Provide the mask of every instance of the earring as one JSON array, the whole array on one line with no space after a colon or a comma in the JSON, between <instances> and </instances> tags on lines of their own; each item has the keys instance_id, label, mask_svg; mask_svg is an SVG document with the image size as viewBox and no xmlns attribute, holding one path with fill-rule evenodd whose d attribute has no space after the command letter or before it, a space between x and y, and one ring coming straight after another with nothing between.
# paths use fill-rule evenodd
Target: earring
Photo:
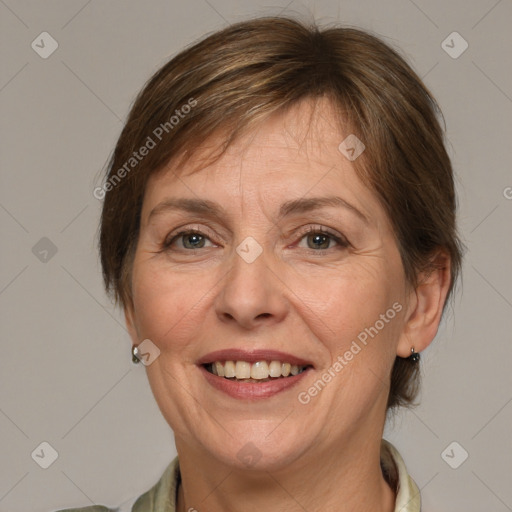
<instances>
[{"instance_id":1,"label":"earring","mask_svg":"<svg viewBox=\"0 0 512 512\"><path fill-rule=\"evenodd\" d=\"M132 362L136 364L137 364L141 361L140 360L138 357L139 352L138 348L139 347L134 345L133 347L132 345Z\"/></svg>"},{"instance_id":2,"label":"earring","mask_svg":"<svg viewBox=\"0 0 512 512\"><path fill-rule=\"evenodd\" d=\"M412 362L414 363L418 363L420 360L420 353L415 352L415 350L413 346L411 349L411 354L408 359Z\"/></svg>"}]
</instances>

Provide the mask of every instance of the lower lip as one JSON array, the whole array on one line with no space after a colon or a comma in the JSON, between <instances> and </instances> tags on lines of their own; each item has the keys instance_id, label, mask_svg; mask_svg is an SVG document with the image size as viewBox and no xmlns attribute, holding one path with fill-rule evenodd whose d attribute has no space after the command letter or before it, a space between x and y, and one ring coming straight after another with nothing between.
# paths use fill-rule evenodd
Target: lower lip
<instances>
[{"instance_id":1,"label":"lower lip","mask_svg":"<svg viewBox=\"0 0 512 512\"><path fill-rule=\"evenodd\" d=\"M208 382L217 389L234 398L243 399L258 399L269 398L294 386L304 378L312 368L310 367L306 369L298 375L286 377L260 383L256 382L240 382L217 376L209 372L203 365L199 367Z\"/></svg>"}]
</instances>

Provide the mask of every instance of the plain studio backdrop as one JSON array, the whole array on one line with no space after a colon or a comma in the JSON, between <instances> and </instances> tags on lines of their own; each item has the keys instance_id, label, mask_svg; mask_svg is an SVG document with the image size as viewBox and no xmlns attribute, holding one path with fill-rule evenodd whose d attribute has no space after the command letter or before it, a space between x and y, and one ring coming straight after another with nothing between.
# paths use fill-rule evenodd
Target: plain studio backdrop
<instances>
[{"instance_id":1,"label":"plain studio backdrop","mask_svg":"<svg viewBox=\"0 0 512 512\"><path fill-rule=\"evenodd\" d=\"M448 146L457 177L460 231L467 247L462 284L435 340L422 359L424 381L420 407L402 413L387 425L385 437L397 446L422 493L424 511L475 512L512 510L512 270L512 183L511 162L512 76L510 67L512 4L509 0L351 0L297 1L212 0L166 1L77 0L45 1L0 0L1 50L0 115L1 173L0 220L2 239L0 272L1 344L0 373L0 512L46 512L61 508L99 503L115 507L152 487L175 454L173 435L152 397L143 366L131 363L129 338L121 315L104 295L95 241L101 203L93 194L134 97L151 74L184 47L206 34L248 17L282 14L313 16L321 24L336 22L366 29L399 48L436 97L446 118Z\"/></svg>"}]
</instances>

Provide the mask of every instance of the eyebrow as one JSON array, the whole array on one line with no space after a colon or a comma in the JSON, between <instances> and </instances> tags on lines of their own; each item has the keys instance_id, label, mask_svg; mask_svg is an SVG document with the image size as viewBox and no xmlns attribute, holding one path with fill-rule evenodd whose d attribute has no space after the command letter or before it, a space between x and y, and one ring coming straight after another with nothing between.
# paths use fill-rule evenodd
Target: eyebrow
<instances>
[{"instance_id":1,"label":"eyebrow","mask_svg":"<svg viewBox=\"0 0 512 512\"><path fill-rule=\"evenodd\" d=\"M367 224L369 224L368 218L357 208L345 200L338 196L327 196L323 197L302 198L288 201L282 204L279 214L279 219L293 213L303 213L327 207L342 207L351 211Z\"/></svg>"},{"instance_id":2,"label":"eyebrow","mask_svg":"<svg viewBox=\"0 0 512 512\"><path fill-rule=\"evenodd\" d=\"M369 225L369 220L363 213L350 203L338 196L328 196L324 197L301 198L293 200L287 201L281 205L278 216L281 219L292 214L304 213L327 207L341 207L351 211L365 223ZM225 209L217 203L209 200L190 198L169 198L157 205L150 213L148 217L148 221L154 216L170 211L181 210L190 213L207 215L216 218L222 218L226 213Z\"/></svg>"}]
</instances>

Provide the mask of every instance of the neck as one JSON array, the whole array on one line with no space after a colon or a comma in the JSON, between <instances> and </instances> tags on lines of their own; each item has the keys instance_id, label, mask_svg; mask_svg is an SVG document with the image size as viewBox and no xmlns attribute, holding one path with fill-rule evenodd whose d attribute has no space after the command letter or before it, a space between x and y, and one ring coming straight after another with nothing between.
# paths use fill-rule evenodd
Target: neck
<instances>
[{"instance_id":1,"label":"neck","mask_svg":"<svg viewBox=\"0 0 512 512\"><path fill-rule=\"evenodd\" d=\"M234 512L238 511L257 512L273 509L285 511L309 511L366 512L378 510L382 512L394 512L395 494L384 479L380 466L380 445L381 437L369 439L359 433L357 439L351 439L320 451L316 449L314 453L304 455L292 464L277 471L238 471L188 447L176 441L180 463L182 483L178 491L177 512L185 512L191 510L217 512Z\"/></svg>"}]
</instances>

